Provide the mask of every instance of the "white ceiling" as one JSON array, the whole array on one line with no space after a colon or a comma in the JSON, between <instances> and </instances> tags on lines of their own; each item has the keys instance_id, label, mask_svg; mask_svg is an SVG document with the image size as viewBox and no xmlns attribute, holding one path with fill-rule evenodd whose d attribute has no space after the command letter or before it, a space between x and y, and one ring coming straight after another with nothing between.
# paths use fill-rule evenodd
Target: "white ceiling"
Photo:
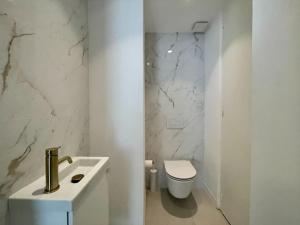
<instances>
[{"instance_id":1,"label":"white ceiling","mask_svg":"<svg viewBox=\"0 0 300 225\"><path fill-rule=\"evenodd\" d=\"M145 28L146 32L158 32L162 33L183 32L191 32L192 30L193 23L197 21L210 21L216 16L220 9L222 5L222 0L145 0Z\"/></svg>"}]
</instances>

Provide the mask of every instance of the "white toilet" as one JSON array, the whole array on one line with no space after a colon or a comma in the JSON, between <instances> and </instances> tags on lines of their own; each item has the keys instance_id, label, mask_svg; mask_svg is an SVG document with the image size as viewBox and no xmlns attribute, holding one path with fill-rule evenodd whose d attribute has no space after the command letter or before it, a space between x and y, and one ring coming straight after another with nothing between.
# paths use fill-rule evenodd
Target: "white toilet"
<instances>
[{"instance_id":1,"label":"white toilet","mask_svg":"<svg viewBox=\"0 0 300 225\"><path fill-rule=\"evenodd\" d=\"M167 179L168 189L171 194L176 198L183 199L188 197L192 190L195 178L197 173L195 168L193 166L190 161L184 160L178 160L174 161L164 161L164 163Z\"/></svg>"}]
</instances>

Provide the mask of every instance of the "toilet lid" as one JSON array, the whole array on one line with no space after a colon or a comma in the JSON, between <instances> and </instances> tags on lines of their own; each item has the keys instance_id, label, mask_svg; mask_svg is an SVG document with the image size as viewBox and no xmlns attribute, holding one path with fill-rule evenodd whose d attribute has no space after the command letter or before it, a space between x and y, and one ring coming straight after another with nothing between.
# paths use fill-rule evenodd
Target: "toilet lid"
<instances>
[{"instance_id":1,"label":"toilet lid","mask_svg":"<svg viewBox=\"0 0 300 225\"><path fill-rule=\"evenodd\" d=\"M190 179L196 176L196 171L190 161L184 160L179 160L175 161L164 161L165 169L168 175L178 179Z\"/></svg>"}]
</instances>

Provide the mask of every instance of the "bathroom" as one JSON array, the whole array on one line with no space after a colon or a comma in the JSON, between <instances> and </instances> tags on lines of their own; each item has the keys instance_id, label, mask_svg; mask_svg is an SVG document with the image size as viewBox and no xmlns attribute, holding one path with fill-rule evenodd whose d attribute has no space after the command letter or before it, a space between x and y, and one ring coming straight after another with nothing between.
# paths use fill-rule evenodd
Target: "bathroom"
<instances>
[{"instance_id":1,"label":"bathroom","mask_svg":"<svg viewBox=\"0 0 300 225\"><path fill-rule=\"evenodd\" d=\"M204 225L300 225L300 123L299 119L300 109L300 54L300 1L295 0L41 0L0 0L0 169L0 225L46 225L50 224L125 225L179 224ZM72 164L59 160L55 162L59 180L46 194L45 177L52 176L55 170L47 170L47 159L70 159L63 156L71 156ZM168 183L176 176L165 162L185 163L175 164L173 172L183 174L189 182L184 198L174 191L183 178L178 177L173 186ZM68 179L79 173L85 176L75 184ZM44 212L52 203L61 206L58 210ZM58 215L65 215L62 207L66 207L67 216L61 222ZM145 160L151 160L152 175L148 164L145 169ZM68 203L59 205L66 198Z\"/></svg>"}]
</instances>

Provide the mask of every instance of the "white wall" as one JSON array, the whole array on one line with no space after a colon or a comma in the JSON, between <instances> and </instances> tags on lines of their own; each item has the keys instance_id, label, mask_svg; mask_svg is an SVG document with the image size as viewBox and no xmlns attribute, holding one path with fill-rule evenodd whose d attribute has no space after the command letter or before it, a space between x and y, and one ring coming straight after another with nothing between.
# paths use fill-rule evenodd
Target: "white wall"
<instances>
[{"instance_id":1,"label":"white wall","mask_svg":"<svg viewBox=\"0 0 300 225\"><path fill-rule=\"evenodd\" d=\"M121 0L89 0L89 38L90 108L90 138L91 156L111 156L110 194L111 214L110 219L112 225L142 225L144 218L144 82L143 59L144 52L143 47L143 0L137 0L125 1Z\"/></svg>"},{"instance_id":2,"label":"white wall","mask_svg":"<svg viewBox=\"0 0 300 225\"><path fill-rule=\"evenodd\" d=\"M294 225L300 225L300 126L300 22L300 0L254 0L253 47L253 67L252 90L253 96L252 100L253 108L252 170L251 211L251 225L279 225L283 224Z\"/></svg>"},{"instance_id":3,"label":"white wall","mask_svg":"<svg viewBox=\"0 0 300 225\"><path fill-rule=\"evenodd\" d=\"M221 8L223 0L144 0L145 4L145 30L148 32L166 33L185 32L192 32L192 28L195 21L211 21Z\"/></svg>"},{"instance_id":4,"label":"white wall","mask_svg":"<svg viewBox=\"0 0 300 225\"><path fill-rule=\"evenodd\" d=\"M222 50L222 16L220 13L215 19L210 22L209 27L205 34L205 142L204 165L203 167L204 171L204 185L219 206L220 196L220 183L221 137L222 104L222 95L221 90L222 86L221 82L222 68L222 56L221 58Z\"/></svg>"},{"instance_id":5,"label":"white wall","mask_svg":"<svg viewBox=\"0 0 300 225\"><path fill-rule=\"evenodd\" d=\"M224 29L223 33L222 74L222 93L223 111L224 113L222 123L222 152L221 175L221 208L224 213L232 225L245 225L249 224L249 203L250 181L250 160L251 156L250 151L250 117L251 110L250 103L251 95L250 91L251 73L251 64L252 20L252 0L228 0L224 6L223 15L223 21Z\"/></svg>"}]
</instances>

